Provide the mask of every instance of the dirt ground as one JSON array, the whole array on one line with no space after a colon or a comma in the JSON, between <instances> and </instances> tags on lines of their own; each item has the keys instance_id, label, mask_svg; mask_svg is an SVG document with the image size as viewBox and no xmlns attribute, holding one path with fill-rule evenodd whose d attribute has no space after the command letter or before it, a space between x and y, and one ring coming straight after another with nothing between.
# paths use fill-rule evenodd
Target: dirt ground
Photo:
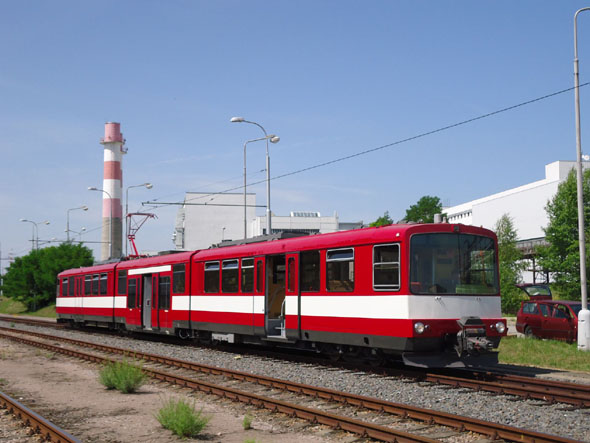
<instances>
[{"instance_id":1,"label":"dirt ground","mask_svg":"<svg viewBox=\"0 0 590 443\"><path fill-rule=\"evenodd\" d=\"M117 391L106 390L98 381L98 366L0 339L0 389L84 442L178 442L179 438L161 427L155 416L166 399L183 397L194 402L211 421L197 440L212 442L316 442L355 441L356 437L322 427L313 426L304 421L269 412L168 385L149 381L135 394L122 394ZM38 441L32 437L23 437L22 431L5 416L0 419L0 441L21 442ZM244 430L241 424L246 413L252 417L252 429Z\"/></svg>"}]
</instances>

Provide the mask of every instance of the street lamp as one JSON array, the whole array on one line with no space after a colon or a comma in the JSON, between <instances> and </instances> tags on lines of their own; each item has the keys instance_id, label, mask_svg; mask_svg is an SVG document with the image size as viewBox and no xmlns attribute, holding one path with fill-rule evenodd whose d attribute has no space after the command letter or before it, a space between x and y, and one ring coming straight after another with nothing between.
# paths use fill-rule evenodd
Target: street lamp
<instances>
[{"instance_id":1,"label":"street lamp","mask_svg":"<svg viewBox=\"0 0 590 443\"><path fill-rule=\"evenodd\" d=\"M129 234L128 225L128 192L130 188L142 187L146 187L148 189L152 189L153 187L152 183L147 182L142 184L129 186L126 188L125 211L125 231L126 235L125 248L125 254L127 257L128 253L128 238Z\"/></svg>"},{"instance_id":2,"label":"street lamp","mask_svg":"<svg viewBox=\"0 0 590 443\"><path fill-rule=\"evenodd\" d=\"M79 238L78 242L81 243L81 238L82 234L86 231L86 227L82 227L80 231L70 230L70 232L71 232L78 235L79 237Z\"/></svg>"},{"instance_id":3,"label":"street lamp","mask_svg":"<svg viewBox=\"0 0 590 443\"><path fill-rule=\"evenodd\" d=\"M275 135L269 136L261 125L255 122L246 120L242 117L233 117L229 122L246 123L253 124L261 128L265 136L264 138L253 140L254 141L266 139L266 176L267 206L266 210L267 228L267 235L272 233L270 197L270 166L269 147L268 143L269 139L273 143L278 143L281 139ZM244 146L244 181L245 179L245 144ZM246 230L244 236L246 239ZM246 184L244 183L244 189ZM244 196L246 195L244 190Z\"/></svg>"},{"instance_id":4,"label":"street lamp","mask_svg":"<svg viewBox=\"0 0 590 443\"><path fill-rule=\"evenodd\" d=\"M31 250L36 249L38 250L39 246L38 233L38 224L42 224L49 225L50 223L49 221L37 222L35 222L24 218L19 220L22 222L28 222L33 224L32 239L32 245Z\"/></svg>"},{"instance_id":5,"label":"street lamp","mask_svg":"<svg viewBox=\"0 0 590 443\"><path fill-rule=\"evenodd\" d=\"M82 209L80 210L87 211L88 209L89 208L85 205L82 205L82 206L74 208L68 209L67 212L67 224L66 228L67 240L68 243L70 241L69 234L70 231L69 226L69 215L70 211L77 210Z\"/></svg>"},{"instance_id":6,"label":"street lamp","mask_svg":"<svg viewBox=\"0 0 590 443\"><path fill-rule=\"evenodd\" d=\"M578 350L590 351L590 312L588 308L587 291L586 262L585 232L584 219L583 194L582 154L581 143L580 110L579 87L579 71L577 41L577 17L580 12L590 10L590 6L577 10L574 16L574 71L575 93L575 112L576 134L577 156L576 168L577 176L577 195L578 217L579 241L581 295L582 309L578 315Z\"/></svg>"},{"instance_id":7,"label":"street lamp","mask_svg":"<svg viewBox=\"0 0 590 443\"><path fill-rule=\"evenodd\" d=\"M94 187L88 187L89 192L90 191L97 191L105 193L111 201L109 203L110 210L109 223L109 259L113 258L112 257L112 223L113 215L112 210L113 204L111 195L106 191L105 190Z\"/></svg>"}]
</instances>

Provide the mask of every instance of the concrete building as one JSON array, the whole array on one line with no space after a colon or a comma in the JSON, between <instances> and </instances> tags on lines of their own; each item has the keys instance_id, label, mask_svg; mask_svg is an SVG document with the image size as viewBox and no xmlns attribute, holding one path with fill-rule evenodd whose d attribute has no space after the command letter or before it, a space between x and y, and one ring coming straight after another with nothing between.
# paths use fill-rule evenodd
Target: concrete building
<instances>
[{"instance_id":1,"label":"concrete building","mask_svg":"<svg viewBox=\"0 0 590 443\"><path fill-rule=\"evenodd\" d=\"M530 271L523 276L526 282L538 282L545 279L547 275L540 275L535 263L534 249L537 245L545 243L543 229L548 223L548 217L545 208L546 204L556 194L559 184L565 180L570 172L575 166L575 162L569 161L556 161L545 166L545 178L528 184L468 202L443 209L447 215L449 223L459 223L484 227L493 230L496 223L502 215L507 214L512 218L519 240L519 247L531 262ZM584 162L582 167L586 168L590 167L590 162Z\"/></svg>"},{"instance_id":2,"label":"concrete building","mask_svg":"<svg viewBox=\"0 0 590 443\"><path fill-rule=\"evenodd\" d=\"M243 194L218 194L196 193L186 193L185 204L178 210L173 238L176 249L186 250L205 249L224 240L239 240L244 238L244 217ZM326 233L363 227L362 221L341 223L336 212L333 216L323 216L318 212L302 212L291 212L289 216L280 216L272 215L272 233L277 234L287 231L304 232L309 234ZM247 194L247 238L266 234L266 216L255 216L256 198L255 194Z\"/></svg>"}]
</instances>

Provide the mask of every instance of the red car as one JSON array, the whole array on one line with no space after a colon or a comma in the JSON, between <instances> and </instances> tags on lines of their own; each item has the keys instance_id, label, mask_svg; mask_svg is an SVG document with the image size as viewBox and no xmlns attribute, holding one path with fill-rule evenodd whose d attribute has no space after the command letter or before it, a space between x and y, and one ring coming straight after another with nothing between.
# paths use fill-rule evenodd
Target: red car
<instances>
[{"instance_id":1,"label":"red car","mask_svg":"<svg viewBox=\"0 0 590 443\"><path fill-rule=\"evenodd\" d=\"M523 301L517 315L516 327L517 331L523 333L528 337L535 337L561 340L570 343L577 340L577 333L578 313L581 309L581 302L577 301L551 300L546 299L542 300L535 300Z\"/></svg>"}]
</instances>

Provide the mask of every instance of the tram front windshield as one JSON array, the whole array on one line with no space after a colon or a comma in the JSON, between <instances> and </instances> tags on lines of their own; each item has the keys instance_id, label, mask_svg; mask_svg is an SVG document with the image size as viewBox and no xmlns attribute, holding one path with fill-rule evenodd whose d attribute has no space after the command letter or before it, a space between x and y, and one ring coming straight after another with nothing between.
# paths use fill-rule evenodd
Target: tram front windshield
<instances>
[{"instance_id":1,"label":"tram front windshield","mask_svg":"<svg viewBox=\"0 0 590 443\"><path fill-rule=\"evenodd\" d=\"M496 294L499 290L494 239L487 237L466 234L440 233L416 234L411 237L410 248L410 288L412 293L419 294Z\"/></svg>"}]
</instances>

